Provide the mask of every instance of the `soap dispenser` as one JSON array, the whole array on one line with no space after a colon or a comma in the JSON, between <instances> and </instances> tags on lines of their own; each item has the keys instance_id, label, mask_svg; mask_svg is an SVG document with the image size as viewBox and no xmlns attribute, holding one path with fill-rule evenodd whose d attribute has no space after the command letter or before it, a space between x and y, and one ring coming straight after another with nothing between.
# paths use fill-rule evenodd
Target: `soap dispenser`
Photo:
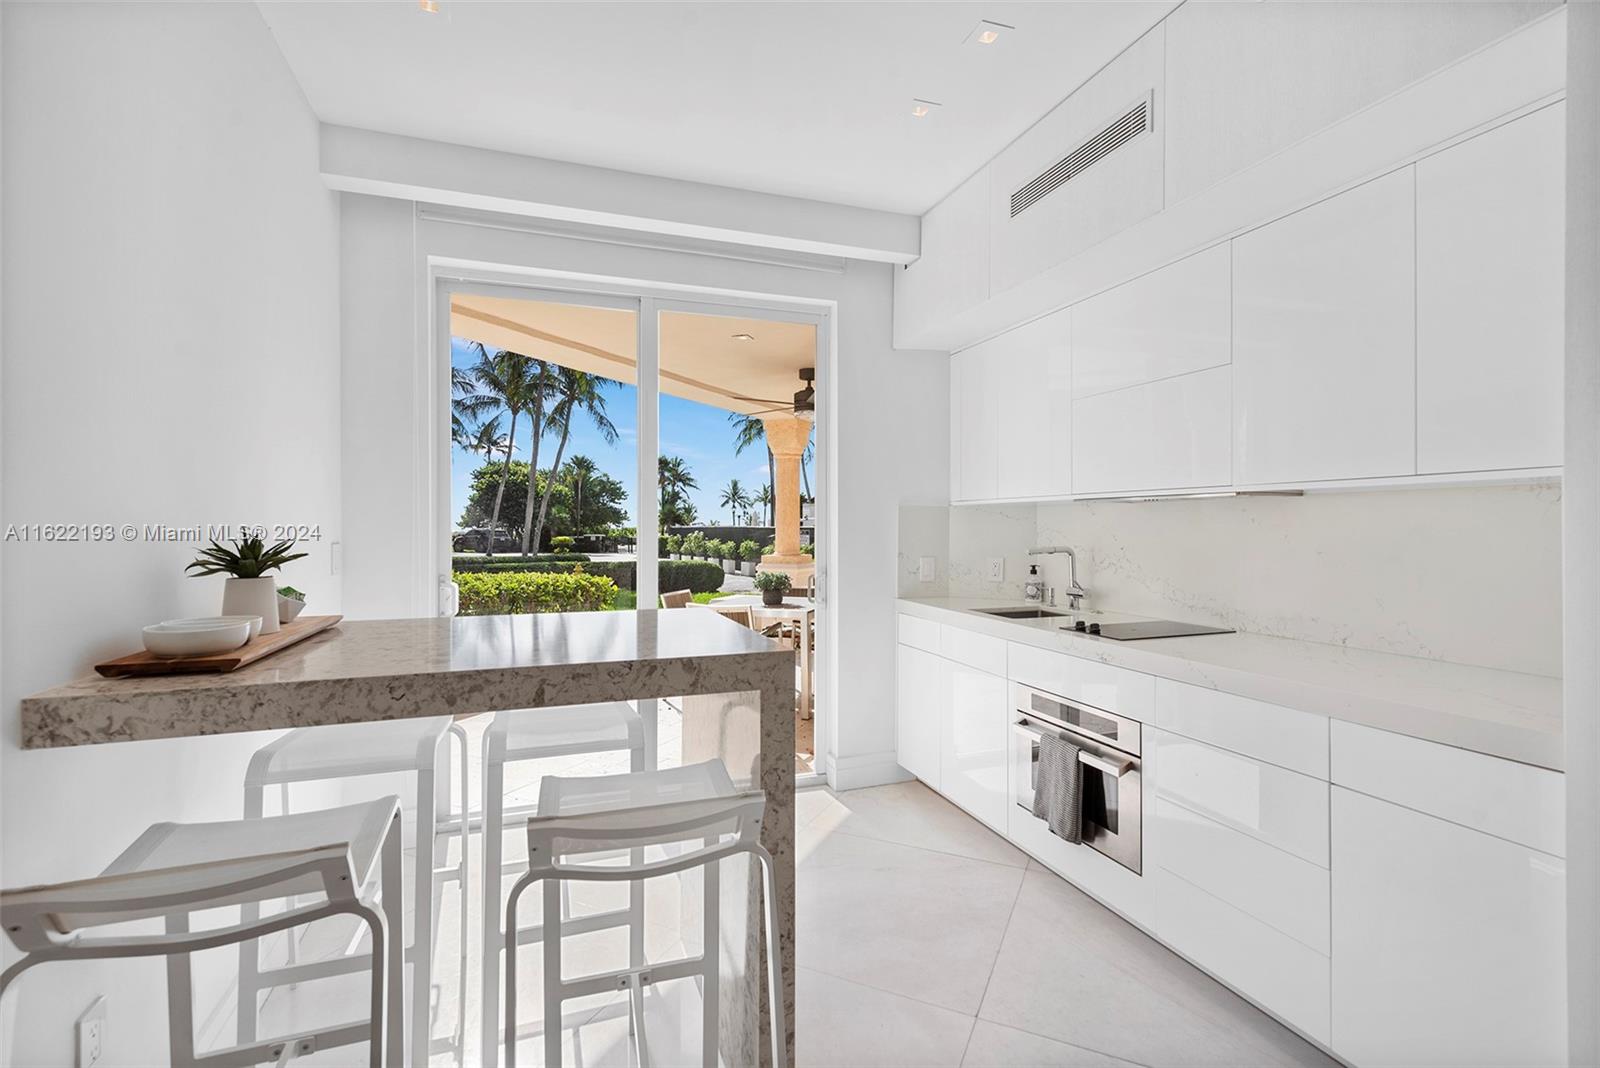
<instances>
[{"instance_id":1,"label":"soap dispenser","mask_svg":"<svg viewBox=\"0 0 1600 1068\"><path fill-rule=\"evenodd\" d=\"M1029 563L1028 575L1024 583L1024 601L1031 603L1042 603L1044 595L1045 583L1038 570L1038 565Z\"/></svg>"}]
</instances>

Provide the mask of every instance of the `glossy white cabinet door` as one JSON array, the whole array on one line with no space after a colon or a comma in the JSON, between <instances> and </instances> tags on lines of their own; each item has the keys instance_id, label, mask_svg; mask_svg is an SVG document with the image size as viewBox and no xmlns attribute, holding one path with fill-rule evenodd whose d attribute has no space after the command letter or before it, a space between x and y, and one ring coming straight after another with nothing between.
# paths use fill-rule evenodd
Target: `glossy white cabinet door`
<instances>
[{"instance_id":1,"label":"glossy white cabinet door","mask_svg":"<svg viewBox=\"0 0 1600 1068\"><path fill-rule=\"evenodd\" d=\"M1006 834L1007 766L1009 726L1007 682L1004 678L960 664L948 664L948 699L944 706L940 745L940 789L948 798L1002 835Z\"/></svg>"},{"instance_id":2,"label":"glossy white cabinet door","mask_svg":"<svg viewBox=\"0 0 1600 1068\"><path fill-rule=\"evenodd\" d=\"M965 354L955 353L949 359L949 463L950 497L952 502L965 500L963 481L965 446L965 409L963 400L965 387Z\"/></svg>"},{"instance_id":3,"label":"glossy white cabinet door","mask_svg":"<svg viewBox=\"0 0 1600 1068\"><path fill-rule=\"evenodd\" d=\"M1415 262L1413 172L1406 167L1237 238L1233 243L1234 475L1239 486L1405 475L1415 473Z\"/></svg>"},{"instance_id":4,"label":"glossy white cabinet door","mask_svg":"<svg viewBox=\"0 0 1600 1068\"><path fill-rule=\"evenodd\" d=\"M960 406L960 499L968 501L993 500L997 494L999 366L1003 358L1003 342L989 341L966 350L956 356L960 371L952 386L957 392L951 399L952 410Z\"/></svg>"},{"instance_id":5,"label":"glossy white cabinet door","mask_svg":"<svg viewBox=\"0 0 1600 1068\"><path fill-rule=\"evenodd\" d=\"M940 738L949 696L949 663L936 655L905 645L898 645L897 650L897 760L901 766L936 790L940 789Z\"/></svg>"},{"instance_id":6,"label":"glossy white cabinet door","mask_svg":"<svg viewBox=\"0 0 1600 1068\"><path fill-rule=\"evenodd\" d=\"M1071 494L1071 313L1065 309L1017 328L991 341L995 363L991 379L997 389L998 437L997 497L1007 499L1064 496Z\"/></svg>"},{"instance_id":7,"label":"glossy white cabinet door","mask_svg":"<svg viewBox=\"0 0 1600 1068\"><path fill-rule=\"evenodd\" d=\"M1073 402L1073 486L1075 495L1102 494L1228 486L1231 481L1230 431L1231 375L1229 367L1220 367L1080 399Z\"/></svg>"},{"instance_id":8,"label":"glossy white cabinet door","mask_svg":"<svg viewBox=\"0 0 1600 1068\"><path fill-rule=\"evenodd\" d=\"M1335 786L1332 792L1332 1045L1342 1058L1358 1066L1564 1065L1567 1041L1565 978L1565 866L1559 858Z\"/></svg>"},{"instance_id":9,"label":"glossy white cabinet door","mask_svg":"<svg viewBox=\"0 0 1600 1068\"><path fill-rule=\"evenodd\" d=\"M1418 291L1417 442L1419 472L1446 472L1558 466L1563 462L1564 152L1566 107L1560 102L1419 161L1416 167Z\"/></svg>"},{"instance_id":10,"label":"glossy white cabinet door","mask_svg":"<svg viewBox=\"0 0 1600 1068\"><path fill-rule=\"evenodd\" d=\"M1073 306L1073 397L1079 398L1227 364L1231 357L1231 272L1230 245L1224 242Z\"/></svg>"}]
</instances>

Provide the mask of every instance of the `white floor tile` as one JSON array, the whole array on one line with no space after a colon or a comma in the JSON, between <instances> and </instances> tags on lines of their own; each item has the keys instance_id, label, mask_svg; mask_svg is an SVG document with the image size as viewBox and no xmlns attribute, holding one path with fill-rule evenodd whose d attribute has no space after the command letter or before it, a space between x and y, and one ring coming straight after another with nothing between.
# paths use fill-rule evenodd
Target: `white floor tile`
<instances>
[{"instance_id":1,"label":"white floor tile","mask_svg":"<svg viewBox=\"0 0 1600 1068\"><path fill-rule=\"evenodd\" d=\"M1137 1068L1134 1063L1081 1047L1053 1040L981 1019L976 1021L962 1063L963 1068L1097 1068Z\"/></svg>"},{"instance_id":2,"label":"white floor tile","mask_svg":"<svg viewBox=\"0 0 1600 1068\"><path fill-rule=\"evenodd\" d=\"M797 953L800 965L969 1014L976 1012L1023 873L1022 869L834 832L803 860L798 879Z\"/></svg>"},{"instance_id":3,"label":"white floor tile","mask_svg":"<svg viewBox=\"0 0 1600 1068\"><path fill-rule=\"evenodd\" d=\"M809 825L812 830L840 831L855 835L1022 868L1026 868L1029 858L998 835L917 781L838 793L828 792L831 804L816 802L822 810Z\"/></svg>"},{"instance_id":4,"label":"white floor tile","mask_svg":"<svg viewBox=\"0 0 1600 1068\"><path fill-rule=\"evenodd\" d=\"M901 1068L957 1068L974 1020L970 1016L803 968L797 974L796 1068Z\"/></svg>"}]
</instances>

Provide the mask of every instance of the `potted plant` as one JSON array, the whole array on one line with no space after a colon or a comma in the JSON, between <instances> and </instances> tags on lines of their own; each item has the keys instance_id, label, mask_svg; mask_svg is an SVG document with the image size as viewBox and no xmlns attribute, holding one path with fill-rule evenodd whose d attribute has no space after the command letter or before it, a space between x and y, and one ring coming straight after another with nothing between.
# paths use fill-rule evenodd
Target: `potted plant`
<instances>
[{"instance_id":1,"label":"potted plant","mask_svg":"<svg viewBox=\"0 0 1600 1068\"><path fill-rule=\"evenodd\" d=\"M294 545L293 539L278 542L268 547L260 536L232 541L232 548L227 548L213 540L185 570L194 572L199 576L225 574L229 576L225 584L221 614L257 616L262 620L261 633L273 633L279 630L278 594L274 578L268 573L308 554L290 552Z\"/></svg>"},{"instance_id":2,"label":"potted plant","mask_svg":"<svg viewBox=\"0 0 1600 1068\"><path fill-rule=\"evenodd\" d=\"M667 534L664 539L665 548L671 559L681 559L681 552L683 539L680 535L672 534Z\"/></svg>"},{"instance_id":3,"label":"potted plant","mask_svg":"<svg viewBox=\"0 0 1600 1068\"><path fill-rule=\"evenodd\" d=\"M723 540L716 543L718 548L718 553L724 572L731 575L737 572L739 559L738 548L732 540Z\"/></svg>"},{"instance_id":4,"label":"potted plant","mask_svg":"<svg viewBox=\"0 0 1600 1068\"><path fill-rule=\"evenodd\" d=\"M759 572L755 577L754 584L761 591L764 605L776 607L782 604L784 596L791 587L791 580L786 573L777 571Z\"/></svg>"},{"instance_id":5,"label":"potted plant","mask_svg":"<svg viewBox=\"0 0 1600 1068\"><path fill-rule=\"evenodd\" d=\"M305 594L291 586L282 586L277 588L278 600L278 615L280 624L287 624L293 622L305 607Z\"/></svg>"},{"instance_id":6,"label":"potted plant","mask_svg":"<svg viewBox=\"0 0 1600 1068\"><path fill-rule=\"evenodd\" d=\"M738 547L738 554L741 560L740 571L744 575L753 577L756 573L756 568L761 556L760 545L752 539L746 539Z\"/></svg>"}]
</instances>

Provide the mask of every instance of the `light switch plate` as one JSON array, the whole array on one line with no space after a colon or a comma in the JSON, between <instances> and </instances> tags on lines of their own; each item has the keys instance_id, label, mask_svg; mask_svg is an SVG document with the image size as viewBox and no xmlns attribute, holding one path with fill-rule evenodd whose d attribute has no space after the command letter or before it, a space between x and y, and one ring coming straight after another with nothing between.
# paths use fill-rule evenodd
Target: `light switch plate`
<instances>
[{"instance_id":1,"label":"light switch plate","mask_svg":"<svg viewBox=\"0 0 1600 1068\"><path fill-rule=\"evenodd\" d=\"M936 559L932 556L921 556L918 562L918 579L922 582L933 582L936 577Z\"/></svg>"},{"instance_id":2,"label":"light switch plate","mask_svg":"<svg viewBox=\"0 0 1600 1068\"><path fill-rule=\"evenodd\" d=\"M986 569L986 577L988 581L995 582L1000 582L1004 580L1004 558L988 558Z\"/></svg>"}]
</instances>

